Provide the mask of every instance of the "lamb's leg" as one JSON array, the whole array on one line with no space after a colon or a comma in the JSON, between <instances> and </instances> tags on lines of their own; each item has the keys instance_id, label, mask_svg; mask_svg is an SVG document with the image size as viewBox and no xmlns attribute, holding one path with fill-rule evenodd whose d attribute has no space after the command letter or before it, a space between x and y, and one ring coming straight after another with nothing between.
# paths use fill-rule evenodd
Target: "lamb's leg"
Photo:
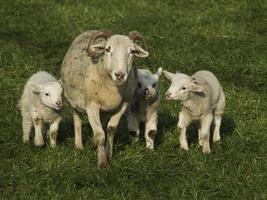
<instances>
[{"instance_id":1,"label":"lamb's leg","mask_svg":"<svg viewBox=\"0 0 267 200\"><path fill-rule=\"evenodd\" d=\"M215 115L214 118L215 127L213 137L213 142L216 142L220 140L221 139L220 134L220 129L222 117L221 115Z\"/></svg>"},{"instance_id":2,"label":"lamb's leg","mask_svg":"<svg viewBox=\"0 0 267 200\"><path fill-rule=\"evenodd\" d=\"M157 131L157 120L158 116L157 114L157 110L153 108L151 108L147 110L146 122L145 126L145 130L146 148L149 149L154 150L154 143Z\"/></svg>"},{"instance_id":3,"label":"lamb's leg","mask_svg":"<svg viewBox=\"0 0 267 200\"><path fill-rule=\"evenodd\" d=\"M49 131L50 143L50 144L51 147L55 147L56 146L57 134L59 126L59 124L62 119L60 116L50 125Z\"/></svg>"},{"instance_id":4,"label":"lamb's leg","mask_svg":"<svg viewBox=\"0 0 267 200\"><path fill-rule=\"evenodd\" d=\"M114 136L116 132L119 122L126 109L128 105L129 104L125 102L122 106L119 112L118 112L114 115L113 115L108 123L107 130L108 140L107 147L109 160L110 159L112 158L113 150L113 146Z\"/></svg>"},{"instance_id":5,"label":"lamb's leg","mask_svg":"<svg viewBox=\"0 0 267 200\"><path fill-rule=\"evenodd\" d=\"M200 146L203 146L203 141L201 139L201 125L199 122L198 127L198 142Z\"/></svg>"},{"instance_id":6,"label":"lamb's leg","mask_svg":"<svg viewBox=\"0 0 267 200\"><path fill-rule=\"evenodd\" d=\"M43 123L41 118L34 118L33 121L34 126L35 130L35 134L34 141L36 146L42 146L44 145L44 141L43 137L42 132Z\"/></svg>"},{"instance_id":7,"label":"lamb's leg","mask_svg":"<svg viewBox=\"0 0 267 200\"><path fill-rule=\"evenodd\" d=\"M94 103L87 106L86 111L88 116L89 122L92 128L94 136L94 139L97 145L98 153L98 167L101 168L106 167L108 166L108 162L105 150L105 134L101 124L100 117L100 107L99 105Z\"/></svg>"},{"instance_id":8,"label":"lamb's leg","mask_svg":"<svg viewBox=\"0 0 267 200\"><path fill-rule=\"evenodd\" d=\"M32 122L31 117L26 115L23 115L22 120L23 136L23 141L24 143L28 143L30 139L30 132L33 125Z\"/></svg>"},{"instance_id":9,"label":"lamb's leg","mask_svg":"<svg viewBox=\"0 0 267 200\"><path fill-rule=\"evenodd\" d=\"M213 116L212 114L208 114L204 116L203 116L200 121L201 123L200 138L202 141L203 146L201 147L203 148L202 151L204 153L210 153L210 146L209 142L210 132L210 127L213 120Z\"/></svg>"},{"instance_id":10,"label":"lamb's leg","mask_svg":"<svg viewBox=\"0 0 267 200\"><path fill-rule=\"evenodd\" d=\"M139 138L140 130L140 124L138 116L136 116L136 114L129 111L129 113L127 113L127 124L128 130L130 134L131 140L131 142L135 143L138 142Z\"/></svg>"},{"instance_id":11,"label":"lamb's leg","mask_svg":"<svg viewBox=\"0 0 267 200\"><path fill-rule=\"evenodd\" d=\"M179 114L179 121L177 125L179 132L180 132L179 139L182 150L183 149L187 151L189 150L188 145L188 144L186 136L186 129L188 125L189 125L191 121L190 118L189 118L181 111Z\"/></svg>"},{"instance_id":12,"label":"lamb's leg","mask_svg":"<svg viewBox=\"0 0 267 200\"><path fill-rule=\"evenodd\" d=\"M220 134L220 128L221 124L222 116L224 110L225 104L225 96L223 92L222 90L220 98L214 112L214 119L215 127L213 137L213 142L219 141L221 139Z\"/></svg>"},{"instance_id":13,"label":"lamb's leg","mask_svg":"<svg viewBox=\"0 0 267 200\"><path fill-rule=\"evenodd\" d=\"M73 115L74 124L75 140L75 145L76 149L83 150L84 146L83 148L82 139L82 121L80 116L78 112L74 110Z\"/></svg>"}]
</instances>

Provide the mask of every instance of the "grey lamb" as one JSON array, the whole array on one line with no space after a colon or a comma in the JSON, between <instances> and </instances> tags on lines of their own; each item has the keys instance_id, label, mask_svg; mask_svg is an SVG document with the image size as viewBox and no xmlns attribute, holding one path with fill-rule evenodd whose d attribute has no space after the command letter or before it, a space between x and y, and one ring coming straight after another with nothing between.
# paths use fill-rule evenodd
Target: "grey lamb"
<instances>
[{"instance_id":1,"label":"grey lamb","mask_svg":"<svg viewBox=\"0 0 267 200\"><path fill-rule=\"evenodd\" d=\"M140 123L143 122L145 123L145 130L146 148L153 150L154 148L154 141L156 136L157 130L158 115L157 112L159 105L160 101L160 97L158 83L159 78L162 72L162 68L159 68L156 74L152 74L149 70L143 69L138 69L138 82L136 88L135 93L129 104L128 108L126 112L127 113L126 118L127 116L128 129L131 135L133 140L136 141L139 139L140 129Z\"/></svg>"}]
</instances>

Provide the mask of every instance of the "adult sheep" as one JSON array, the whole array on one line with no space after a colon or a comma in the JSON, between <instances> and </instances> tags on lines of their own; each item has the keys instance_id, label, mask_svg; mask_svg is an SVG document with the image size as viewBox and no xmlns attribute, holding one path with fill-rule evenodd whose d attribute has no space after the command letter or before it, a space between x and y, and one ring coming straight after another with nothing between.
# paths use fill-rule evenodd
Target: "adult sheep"
<instances>
[{"instance_id":1,"label":"adult sheep","mask_svg":"<svg viewBox=\"0 0 267 200\"><path fill-rule=\"evenodd\" d=\"M121 117L125 111L130 100L134 93L136 82L136 70L132 65L135 57L146 57L149 55L146 44L143 37L137 32L133 31L126 35L113 34L111 31L100 31L95 30L82 33L74 40L64 59L61 70L61 78L66 97L74 109L73 115L75 134L75 145L77 149L83 149L81 130L82 123L80 115L82 112L86 112L94 135L94 141L97 145L98 157L98 167L106 167L108 164L108 159L112 157L113 141L115 132ZM110 112L113 114L108 123L107 132L108 141L106 141L106 136L101 124L100 115L101 111L106 112ZM138 41L142 43L143 48L134 41ZM109 148L106 153L105 142Z\"/></svg>"}]
</instances>

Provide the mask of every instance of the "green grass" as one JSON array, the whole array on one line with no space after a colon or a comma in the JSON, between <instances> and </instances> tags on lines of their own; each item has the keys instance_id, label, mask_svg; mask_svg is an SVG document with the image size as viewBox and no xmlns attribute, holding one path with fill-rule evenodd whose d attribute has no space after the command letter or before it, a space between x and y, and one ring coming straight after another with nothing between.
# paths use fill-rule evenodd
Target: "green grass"
<instances>
[{"instance_id":1,"label":"green grass","mask_svg":"<svg viewBox=\"0 0 267 200\"><path fill-rule=\"evenodd\" d=\"M167 0L163 1L143 0L112 1L96 0L12 0L8 1L0 0L0 139L0 199L243 199L267 199L267 46L267 1L227 0L222 1L206 0ZM222 142L212 145L210 155L203 155L197 144L196 128L192 126L187 133L191 150L187 153L180 151L176 127L177 117L180 107L178 102L167 102L164 98L164 94L170 84L163 76L160 81L162 99L159 114L159 130L155 152L145 150L143 141L135 145L130 145L124 117L120 125L120 130L116 136L114 157L109 168L105 170L98 170L96 166L97 161L96 152L91 148L90 139L92 133L85 115L83 127L85 150L81 152L74 149L73 123L70 107L65 100L64 119L60 127L58 148L51 150L47 144L44 148L36 148L33 144L23 145L22 140L21 115L15 107L27 79L38 70L45 70L59 77L60 65L73 39L82 32L91 29L110 29L117 33L127 33L132 30L137 30L145 36L149 45L150 58L143 60L137 60L138 66L147 67L154 71L161 66L171 71L180 71L191 74L200 69L210 70L216 74L225 89L227 103L222 125Z\"/></svg>"}]
</instances>

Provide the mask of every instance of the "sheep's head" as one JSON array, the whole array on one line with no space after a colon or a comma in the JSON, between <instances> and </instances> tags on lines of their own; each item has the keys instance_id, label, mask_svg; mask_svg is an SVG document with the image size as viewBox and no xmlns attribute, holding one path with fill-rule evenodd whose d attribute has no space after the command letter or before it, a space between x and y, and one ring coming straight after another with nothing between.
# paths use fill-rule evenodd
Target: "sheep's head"
<instances>
[{"instance_id":1,"label":"sheep's head","mask_svg":"<svg viewBox=\"0 0 267 200\"><path fill-rule=\"evenodd\" d=\"M162 72L162 68L159 68L157 72L155 74L151 74L150 71L142 69L138 69L138 81L137 90L138 96L140 96L147 100L151 98L153 98L157 95L158 85L158 81L160 76Z\"/></svg>"},{"instance_id":2,"label":"sheep's head","mask_svg":"<svg viewBox=\"0 0 267 200\"><path fill-rule=\"evenodd\" d=\"M41 84L30 83L32 90L35 94L39 95L43 104L51 108L58 110L60 110L62 106L62 90L63 92L62 86L60 81L54 81L50 82Z\"/></svg>"},{"instance_id":3,"label":"sheep's head","mask_svg":"<svg viewBox=\"0 0 267 200\"><path fill-rule=\"evenodd\" d=\"M199 93L203 91L203 90L202 86L198 85L195 81L194 79L187 75L182 73L178 73L174 74L170 72L164 70L163 73L167 79L171 81L171 84L169 88L165 94L167 100L178 100L185 101L189 99L191 93Z\"/></svg>"},{"instance_id":4,"label":"sheep's head","mask_svg":"<svg viewBox=\"0 0 267 200\"><path fill-rule=\"evenodd\" d=\"M147 51L147 46L144 40L143 36L136 32L129 32L128 36L122 35L113 35L111 31L99 31L94 34L91 39L89 43L88 50L89 55L93 59L99 55L103 55L104 65L105 69L106 69L110 76L117 85L123 85L126 81L129 74L131 70L134 57L141 57L143 58L148 56L149 54ZM143 44L143 48L135 42L135 41L139 41ZM97 39L101 39L99 38L103 39L97 42Z\"/></svg>"}]
</instances>

